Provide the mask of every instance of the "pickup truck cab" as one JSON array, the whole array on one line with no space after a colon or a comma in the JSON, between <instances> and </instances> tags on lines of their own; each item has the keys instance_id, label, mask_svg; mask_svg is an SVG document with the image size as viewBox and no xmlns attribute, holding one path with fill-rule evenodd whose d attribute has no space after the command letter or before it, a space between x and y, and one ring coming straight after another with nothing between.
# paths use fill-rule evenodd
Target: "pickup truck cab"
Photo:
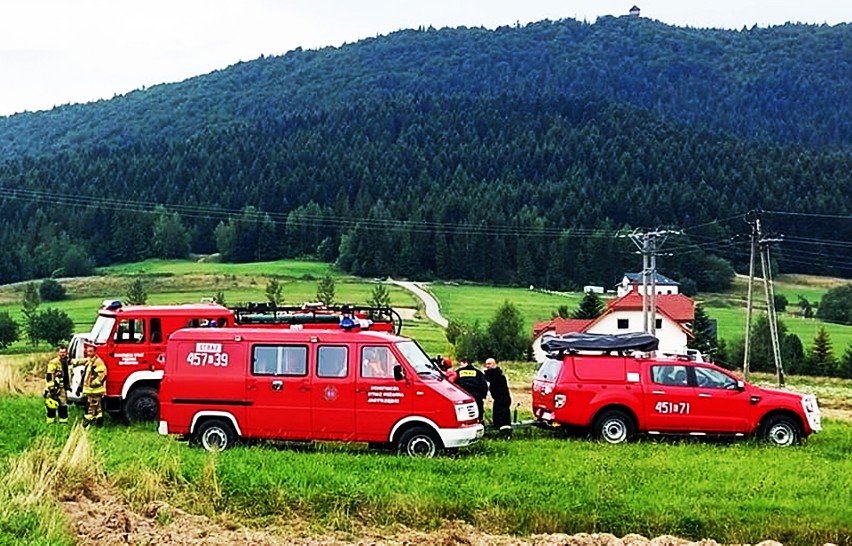
<instances>
[{"instance_id":1,"label":"pickup truck cab","mask_svg":"<svg viewBox=\"0 0 852 546\"><path fill-rule=\"evenodd\" d=\"M175 332L168 340L165 374L160 389L160 433L184 436L209 450L230 448L239 438L298 441L325 440L395 445L402 454L431 457L440 450L470 445L484 434L475 400L444 377L415 341L386 332L365 331L358 328L329 330L241 328L185 329Z\"/></svg>"},{"instance_id":2,"label":"pickup truck cab","mask_svg":"<svg viewBox=\"0 0 852 546\"><path fill-rule=\"evenodd\" d=\"M621 443L640 433L652 435L671 434L698 436L712 435L757 436L771 444L782 446L794 445L812 433L821 430L820 411L815 397L811 395L758 387L745 382L731 372L710 363L692 361L686 358L649 358L630 351L652 351L656 349L656 338L647 334L628 334L617 336L597 336L590 334L569 334L545 339L542 345L548 353L532 383L533 413L541 425L585 427L597 438L610 443Z\"/></svg>"}]
</instances>

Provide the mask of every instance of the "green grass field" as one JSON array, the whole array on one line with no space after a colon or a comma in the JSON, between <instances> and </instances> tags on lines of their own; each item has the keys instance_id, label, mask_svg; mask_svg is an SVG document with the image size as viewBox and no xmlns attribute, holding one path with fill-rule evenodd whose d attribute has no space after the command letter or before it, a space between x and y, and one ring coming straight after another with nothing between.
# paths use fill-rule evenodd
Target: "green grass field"
<instances>
[{"instance_id":1,"label":"green grass field","mask_svg":"<svg viewBox=\"0 0 852 546\"><path fill-rule=\"evenodd\" d=\"M724 543L756 543L769 538L789 544L844 543L852 542L852 507L847 498L852 486L852 424L827 420L824 431L797 448L773 449L753 442L643 441L621 446L604 445L581 438L562 438L541 430L519 431L513 440L488 439L453 456L414 460L353 445L279 446L266 444L236 448L214 456L183 443L157 435L153 425L129 427L110 424L89 433L106 478L137 509L151 500L165 500L181 509L213 516L227 513L232 520L251 527L283 526L293 515L308 520L314 529L348 531L364 525L379 527L400 524L428 530L447 520L462 520L486 531L524 535L549 532L610 532L620 536L631 532L649 536L669 534L695 540L711 538ZM45 435L58 449L69 429L43 426L41 400L30 396L0 397L0 419L8 424L0 429L0 478L8 472L10 457L19 455ZM43 539L39 521L26 512L6 509L0 516L0 543Z\"/></svg>"},{"instance_id":2,"label":"green grass field","mask_svg":"<svg viewBox=\"0 0 852 546\"><path fill-rule=\"evenodd\" d=\"M449 318L466 322L479 321L482 326L492 319L495 313L505 300L517 307L525 321L525 325L531 333L534 321L550 320L560 305L567 305L572 312L582 299L582 294L572 293L566 296L544 293L522 288L496 287L435 283L430 286L430 290L440 301L442 313Z\"/></svg>"}]
</instances>

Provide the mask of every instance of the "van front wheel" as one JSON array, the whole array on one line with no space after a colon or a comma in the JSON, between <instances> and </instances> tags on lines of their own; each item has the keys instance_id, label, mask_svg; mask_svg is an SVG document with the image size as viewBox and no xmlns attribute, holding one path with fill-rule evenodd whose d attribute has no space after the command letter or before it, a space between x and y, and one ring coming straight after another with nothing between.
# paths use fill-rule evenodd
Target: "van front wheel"
<instances>
[{"instance_id":1,"label":"van front wheel","mask_svg":"<svg viewBox=\"0 0 852 546\"><path fill-rule=\"evenodd\" d=\"M196 438L199 444L207 451L221 451L230 447L236 442L236 435L229 423L215 419L206 421L200 425L196 434Z\"/></svg>"},{"instance_id":2,"label":"van front wheel","mask_svg":"<svg viewBox=\"0 0 852 546\"><path fill-rule=\"evenodd\" d=\"M433 431L424 427L415 427L404 432L400 437L398 444L398 450L400 454L404 454L412 457L429 458L434 457L440 448L440 444Z\"/></svg>"}]
</instances>

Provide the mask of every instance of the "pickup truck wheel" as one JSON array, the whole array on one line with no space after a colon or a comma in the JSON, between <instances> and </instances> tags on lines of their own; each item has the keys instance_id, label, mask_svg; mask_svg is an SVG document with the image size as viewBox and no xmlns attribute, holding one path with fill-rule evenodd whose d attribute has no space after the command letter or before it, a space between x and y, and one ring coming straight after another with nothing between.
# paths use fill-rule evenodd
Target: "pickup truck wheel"
<instances>
[{"instance_id":1,"label":"pickup truck wheel","mask_svg":"<svg viewBox=\"0 0 852 546\"><path fill-rule=\"evenodd\" d=\"M236 441L236 435L230 424L221 420L215 419L203 422L199 427L196 436L198 442L206 451L222 451L232 446Z\"/></svg>"},{"instance_id":2,"label":"pickup truck wheel","mask_svg":"<svg viewBox=\"0 0 852 546\"><path fill-rule=\"evenodd\" d=\"M794 445L800 441L801 433L797 424L789 417L781 415L777 415L767 419L762 428L761 432L761 436L764 441L772 445L782 447L786 447Z\"/></svg>"},{"instance_id":3,"label":"pickup truck wheel","mask_svg":"<svg viewBox=\"0 0 852 546\"><path fill-rule=\"evenodd\" d=\"M123 405L123 415L125 420L129 423L157 421L159 417L159 400L157 388L152 387L138 387L130 392Z\"/></svg>"},{"instance_id":4,"label":"pickup truck wheel","mask_svg":"<svg viewBox=\"0 0 852 546\"><path fill-rule=\"evenodd\" d=\"M617 410L607 410L596 418L593 427L593 432L596 438L611 444L616 444L623 443L629 440L634 436L635 428L632 420L628 415L621 411Z\"/></svg>"},{"instance_id":5,"label":"pickup truck wheel","mask_svg":"<svg viewBox=\"0 0 852 546\"><path fill-rule=\"evenodd\" d=\"M415 427L404 432L400 437L398 444L398 449L399 453L414 457L429 458L434 457L441 447L439 441L435 436L434 432L424 427Z\"/></svg>"}]
</instances>

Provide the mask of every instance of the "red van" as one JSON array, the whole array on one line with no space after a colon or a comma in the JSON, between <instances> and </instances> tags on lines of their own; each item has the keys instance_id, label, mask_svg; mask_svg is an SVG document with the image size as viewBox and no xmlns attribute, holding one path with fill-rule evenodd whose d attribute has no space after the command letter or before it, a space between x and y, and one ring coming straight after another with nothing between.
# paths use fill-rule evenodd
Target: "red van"
<instances>
[{"instance_id":1,"label":"red van","mask_svg":"<svg viewBox=\"0 0 852 546\"><path fill-rule=\"evenodd\" d=\"M445 379L416 342L385 332L333 330L294 330L242 327L215 329L186 329L175 332L168 341L165 375L161 385L159 433L180 435L196 441L208 450L225 449L240 439L355 441L398 446L399 451L414 456L432 456L440 450L467 446L481 437L484 431L474 399Z\"/></svg>"},{"instance_id":2,"label":"red van","mask_svg":"<svg viewBox=\"0 0 852 546\"><path fill-rule=\"evenodd\" d=\"M759 387L746 383L732 373L713 364L693 361L686 358L646 358L644 354L657 348L657 338L640 333L609 336L590 334L571 334L545 339L541 345L549 355L538 371L532 386L533 412L539 423L548 426L571 426L587 428L599 439L611 443L625 442L637 433L656 434L756 436L774 445L787 446L795 444L810 434L821 430L821 417L816 398L812 395Z\"/></svg>"}]
</instances>

